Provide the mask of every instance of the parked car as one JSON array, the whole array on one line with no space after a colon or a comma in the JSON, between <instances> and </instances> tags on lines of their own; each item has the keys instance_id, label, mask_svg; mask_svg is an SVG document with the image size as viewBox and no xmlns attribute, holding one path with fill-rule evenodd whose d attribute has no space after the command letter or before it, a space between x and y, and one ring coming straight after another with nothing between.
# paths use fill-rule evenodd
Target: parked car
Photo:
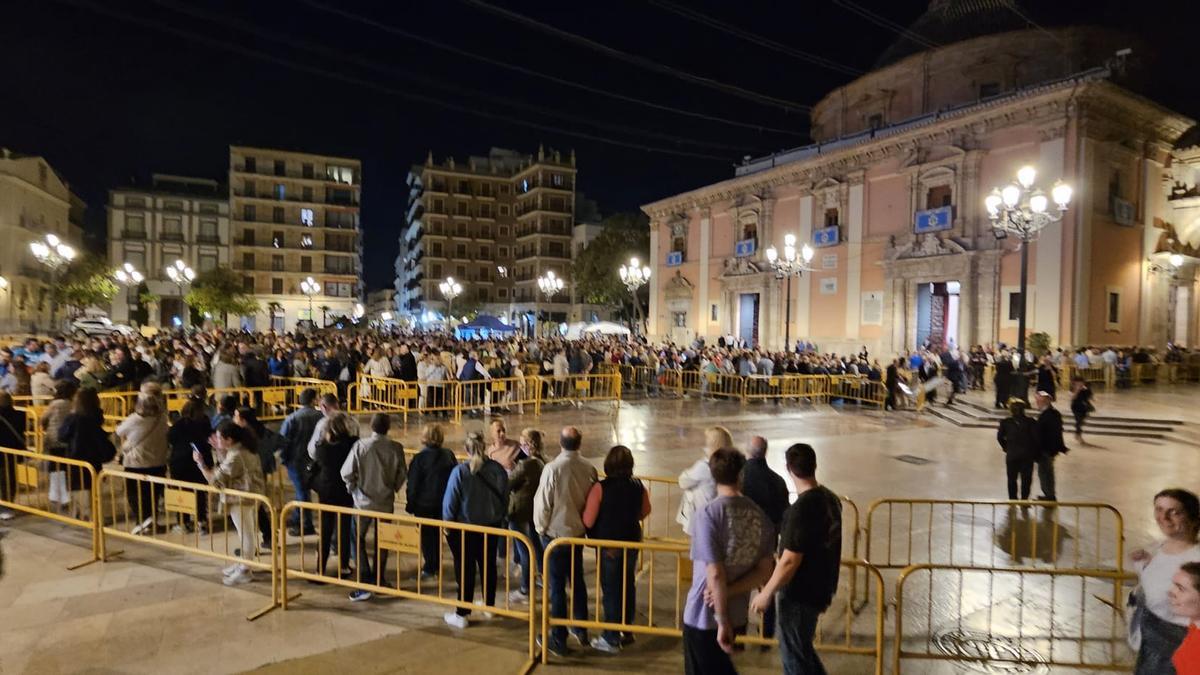
<instances>
[{"instance_id":1,"label":"parked car","mask_svg":"<svg viewBox=\"0 0 1200 675\"><path fill-rule=\"evenodd\" d=\"M112 323L109 318L102 316L88 316L75 319L71 326L73 334L91 337L96 336L122 335L128 337L136 335L136 330L127 325Z\"/></svg>"}]
</instances>

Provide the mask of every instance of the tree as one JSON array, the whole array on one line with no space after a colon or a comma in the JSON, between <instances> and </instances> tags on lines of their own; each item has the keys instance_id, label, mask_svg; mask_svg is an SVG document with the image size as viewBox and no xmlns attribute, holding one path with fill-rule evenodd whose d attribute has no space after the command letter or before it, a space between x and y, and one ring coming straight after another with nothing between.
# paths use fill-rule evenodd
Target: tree
<instances>
[{"instance_id":1,"label":"tree","mask_svg":"<svg viewBox=\"0 0 1200 675\"><path fill-rule=\"evenodd\" d=\"M229 268L217 267L198 274L185 297L185 302L197 311L215 316L220 315L225 318L229 314L247 316L259 312L259 306L252 296L243 292L241 278Z\"/></svg>"},{"instance_id":2,"label":"tree","mask_svg":"<svg viewBox=\"0 0 1200 675\"><path fill-rule=\"evenodd\" d=\"M112 277L112 271L105 260L92 254L84 254L74 260L60 277L52 290L52 299L58 304L70 306L81 311L92 305L103 305L109 303L120 289Z\"/></svg>"},{"instance_id":3,"label":"tree","mask_svg":"<svg viewBox=\"0 0 1200 675\"><path fill-rule=\"evenodd\" d=\"M573 268L573 277L580 300L586 303L618 306L626 316L633 316L641 309L644 297L648 297L647 286L639 291L636 307L633 297L620 279L618 271L621 265L627 265L631 257L637 257L642 265L649 265L649 228L647 216L640 213L618 213L604 219L601 224L603 230L576 258Z\"/></svg>"}]
</instances>

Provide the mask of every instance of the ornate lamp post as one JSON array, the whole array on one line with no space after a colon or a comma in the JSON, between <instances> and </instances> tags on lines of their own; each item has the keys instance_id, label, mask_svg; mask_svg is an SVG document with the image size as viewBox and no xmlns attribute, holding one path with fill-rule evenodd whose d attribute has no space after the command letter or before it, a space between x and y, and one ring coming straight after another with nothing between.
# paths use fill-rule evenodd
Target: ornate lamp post
<instances>
[{"instance_id":1,"label":"ornate lamp post","mask_svg":"<svg viewBox=\"0 0 1200 675\"><path fill-rule=\"evenodd\" d=\"M439 284L439 289L443 295L447 300L447 327L449 327L452 320L452 306L454 299L460 295L463 291L462 285L454 280L453 277L447 277L443 282Z\"/></svg>"},{"instance_id":2,"label":"ornate lamp post","mask_svg":"<svg viewBox=\"0 0 1200 675\"><path fill-rule=\"evenodd\" d=\"M803 271L811 271L808 265L814 255L814 251L808 244L804 244L798 256L795 245L796 241L795 235L789 233L785 235L783 255L781 256L774 245L767 248L765 252L766 257L775 272L776 279L783 280L786 285L785 315L785 351L791 351L790 333L791 311L791 279L802 275Z\"/></svg>"},{"instance_id":3,"label":"ornate lamp post","mask_svg":"<svg viewBox=\"0 0 1200 675\"><path fill-rule=\"evenodd\" d=\"M300 291L308 297L309 311L310 316L309 320L315 325L313 310L313 296L319 293L321 289L320 283L310 276L300 282Z\"/></svg>"},{"instance_id":4,"label":"ornate lamp post","mask_svg":"<svg viewBox=\"0 0 1200 675\"><path fill-rule=\"evenodd\" d=\"M1051 224L1060 221L1068 208L1073 192L1068 184L1058 181L1053 186L1049 198L1040 188L1033 186L1037 176L1036 168L1028 165L1018 170L1016 182L994 190L984 199L996 240L1005 239L1011 234L1020 240L1021 259L1020 264L1020 309L1018 320L1019 377L1023 377L1027 364L1025 359L1028 255L1029 244L1036 240L1042 229ZM1022 386L1019 393L1022 399L1027 397L1027 386ZM1056 209L1050 209L1050 197L1054 201Z\"/></svg>"},{"instance_id":5,"label":"ornate lamp post","mask_svg":"<svg viewBox=\"0 0 1200 675\"><path fill-rule=\"evenodd\" d=\"M130 263L126 262L122 267L115 270L113 275L117 282L125 286L130 286L140 284L144 279L144 275L139 271Z\"/></svg>"},{"instance_id":6,"label":"ornate lamp post","mask_svg":"<svg viewBox=\"0 0 1200 675\"><path fill-rule=\"evenodd\" d=\"M188 314L186 302L184 301L185 295L184 287L195 279L196 275L193 269L188 266L181 259L177 259L174 263L166 268L166 273L169 279L177 285L182 306L181 312ZM190 316L187 316L187 323L190 324Z\"/></svg>"},{"instance_id":7,"label":"ornate lamp post","mask_svg":"<svg viewBox=\"0 0 1200 675\"><path fill-rule=\"evenodd\" d=\"M30 243L30 250L37 261L48 268L51 276L51 286L53 290L57 285L59 271L66 267L77 255L75 249L61 240L58 236L52 233L47 233L43 240L34 241ZM51 292L51 324L57 311L57 304Z\"/></svg>"},{"instance_id":8,"label":"ornate lamp post","mask_svg":"<svg viewBox=\"0 0 1200 675\"><path fill-rule=\"evenodd\" d=\"M564 287L564 283L563 279L557 276L553 270L548 270L546 273L539 277L537 281L539 289L546 297L546 301L550 302L555 294L561 291ZM537 319L538 311L535 303L535 328L538 323Z\"/></svg>"},{"instance_id":9,"label":"ornate lamp post","mask_svg":"<svg viewBox=\"0 0 1200 675\"><path fill-rule=\"evenodd\" d=\"M639 328L642 321L642 313L639 301L637 297L638 290L649 281L651 274L651 268L641 266L638 258L632 257L627 265L620 265L619 274L622 282L632 295Z\"/></svg>"}]
</instances>

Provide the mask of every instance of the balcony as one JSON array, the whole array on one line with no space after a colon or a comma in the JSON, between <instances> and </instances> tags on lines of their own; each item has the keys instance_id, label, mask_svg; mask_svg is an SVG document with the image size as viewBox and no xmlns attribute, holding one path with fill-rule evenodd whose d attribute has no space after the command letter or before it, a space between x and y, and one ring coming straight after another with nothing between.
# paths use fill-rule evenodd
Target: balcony
<instances>
[{"instance_id":1,"label":"balcony","mask_svg":"<svg viewBox=\"0 0 1200 675\"><path fill-rule=\"evenodd\" d=\"M182 232L163 232L160 236L161 241L178 242L184 242L184 236Z\"/></svg>"},{"instance_id":2,"label":"balcony","mask_svg":"<svg viewBox=\"0 0 1200 675\"><path fill-rule=\"evenodd\" d=\"M220 236L217 234L198 234L195 241L200 244L213 244L218 245L221 243Z\"/></svg>"},{"instance_id":3,"label":"balcony","mask_svg":"<svg viewBox=\"0 0 1200 675\"><path fill-rule=\"evenodd\" d=\"M123 230L121 233L121 238L128 240L144 240L147 238L147 234L145 230Z\"/></svg>"}]
</instances>

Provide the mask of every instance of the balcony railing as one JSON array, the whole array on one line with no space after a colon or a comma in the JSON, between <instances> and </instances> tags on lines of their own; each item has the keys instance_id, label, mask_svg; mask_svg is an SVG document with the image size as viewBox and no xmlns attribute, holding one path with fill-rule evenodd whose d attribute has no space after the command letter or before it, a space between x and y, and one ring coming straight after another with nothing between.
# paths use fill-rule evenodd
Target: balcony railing
<instances>
[{"instance_id":1,"label":"balcony railing","mask_svg":"<svg viewBox=\"0 0 1200 675\"><path fill-rule=\"evenodd\" d=\"M220 237L218 234L198 234L196 238L197 243L204 244L221 244Z\"/></svg>"},{"instance_id":2,"label":"balcony railing","mask_svg":"<svg viewBox=\"0 0 1200 675\"><path fill-rule=\"evenodd\" d=\"M164 241L181 242L184 240L184 236L182 232L163 232L160 238Z\"/></svg>"},{"instance_id":3,"label":"balcony railing","mask_svg":"<svg viewBox=\"0 0 1200 675\"><path fill-rule=\"evenodd\" d=\"M123 239L145 240L147 236L146 230L123 230L121 235Z\"/></svg>"}]
</instances>

